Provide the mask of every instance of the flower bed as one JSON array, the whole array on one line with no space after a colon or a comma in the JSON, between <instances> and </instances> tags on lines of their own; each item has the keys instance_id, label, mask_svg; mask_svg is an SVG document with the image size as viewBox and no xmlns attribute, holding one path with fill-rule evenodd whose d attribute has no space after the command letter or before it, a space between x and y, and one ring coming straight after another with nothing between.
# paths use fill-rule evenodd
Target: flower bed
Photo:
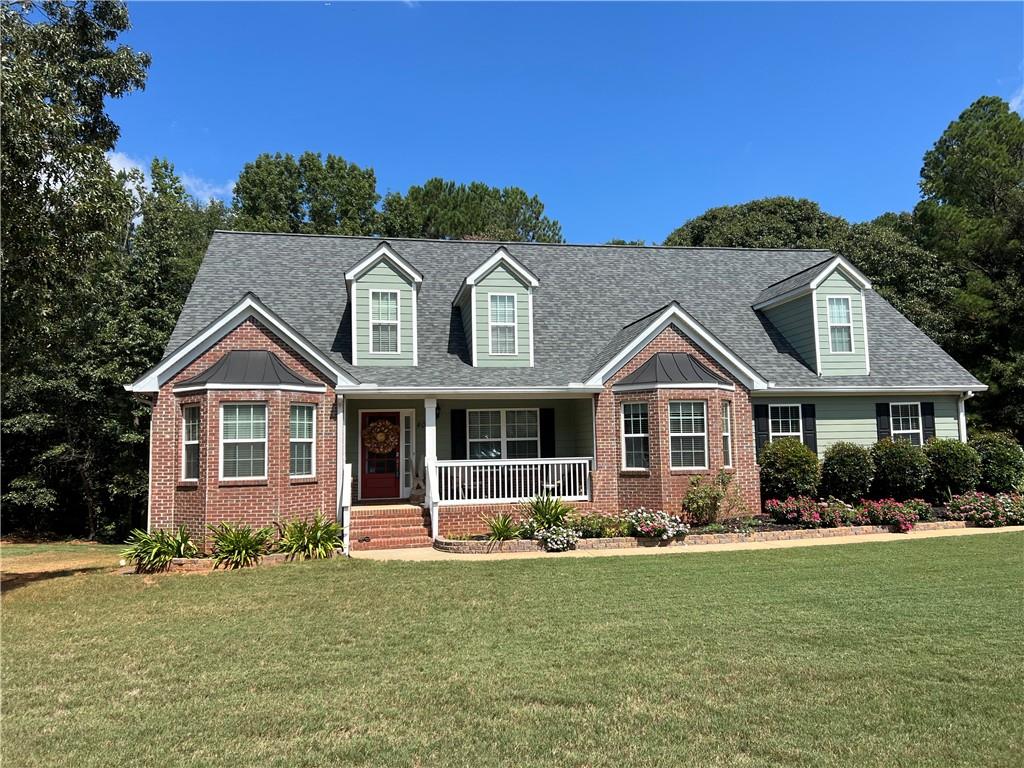
<instances>
[{"instance_id":1,"label":"flower bed","mask_svg":"<svg viewBox=\"0 0 1024 768\"><path fill-rule=\"evenodd\" d=\"M195 557L193 558L173 558L167 567L158 572L163 573L188 572L208 572L216 570L227 570L223 568L215 568L216 560L212 557ZM274 566L289 562L298 562L303 560L290 554L281 552L264 555L259 560L248 567ZM133 565L123 565L117 573L126 574L134 574L139 573ZM334 556L343 556L344 549L335 549Z\"/></svg>"},{"instance_id":2,"label":"flower bed","mask_svg":"<svg viewBox=\"0 0 1024 768\"><path fill-rule=\"evenodd\" d=\"M842 536L864 535L893 532L892 525L857 525L832 528L793 528L781 530L754 531L747 533L704 533L690 534L683 539L665 540L639 537L621 537L580 539L576 545L575 550L614 549L648 547L685 547L716 544L815 539ZM483 554L501 552L539 552L544 550L543 543L534 540L516 539L499 542L492 542L478 539L456 540L440 537L434 541L433 547L440 551L459 554ZM966 528L969 524L962 521L944 520L916 524L916 530L936 530Z\"/></svg>"}]
</instances>

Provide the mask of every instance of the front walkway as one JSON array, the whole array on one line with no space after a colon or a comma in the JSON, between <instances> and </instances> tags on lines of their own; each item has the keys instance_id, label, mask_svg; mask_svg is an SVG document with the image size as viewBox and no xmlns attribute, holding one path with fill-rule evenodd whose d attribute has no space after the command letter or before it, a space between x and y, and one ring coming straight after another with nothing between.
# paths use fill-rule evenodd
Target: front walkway
<instances>
[{"instance_id":1,"label":"front walkway","mask_svg":"<svg viewBox=\"0 0 1024 768\"><path fill-rule=\"evenodd\" d=\"M737 551L879 542L897 542L939 537L965 536L1020 532L1024 529L1018 526L998 528L964 528L916 531L907 534L893 533L835 536L826 538L737 543L611 549L577 550L559 553L531 552L472 554L445 553L431 548L399 549L353 552L352 557L359 559L378 560L435 561L472 561L538 558L664 555L724 551Z\"/></svg>"}]
</instances>

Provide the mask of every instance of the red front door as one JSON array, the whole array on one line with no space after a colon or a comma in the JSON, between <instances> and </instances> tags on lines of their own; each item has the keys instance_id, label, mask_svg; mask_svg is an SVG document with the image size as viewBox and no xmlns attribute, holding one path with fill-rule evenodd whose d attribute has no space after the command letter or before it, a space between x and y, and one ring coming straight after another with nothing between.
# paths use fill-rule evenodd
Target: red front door
<instances>
[{"instance_id":1,"label":"red front door","mask_svg":"<svg viewBox=\"0 0 1024 768\"><path fill-rule=\"evenodd\" d=\"M364 412L361 416L360 438L361 442L360 493L362 499L369 499L399 498L400 494L400 420L398 412Z\"/></svg>"}]
</instances>

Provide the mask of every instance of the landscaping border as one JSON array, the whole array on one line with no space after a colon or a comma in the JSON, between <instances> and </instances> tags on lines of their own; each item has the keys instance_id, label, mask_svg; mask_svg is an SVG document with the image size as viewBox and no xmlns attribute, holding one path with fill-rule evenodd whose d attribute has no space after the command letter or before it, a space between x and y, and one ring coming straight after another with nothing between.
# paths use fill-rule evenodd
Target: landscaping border
<instances>
[{"instance_id":1,"label":"landscaping border","mask_svg":"<svg viewBox=\"0 0 1024 768\"><path fill-rule=\"evenodd\" d=\"M167 568L152 573L210 572L215 570L224 571L230 571L230 568L214 568L214 559L210 557L198 557L194 558L174 558ZM307 559L286 553L279 552L261 556L260 560L253 565L246 568L276 566L284 563L305 561ZM120 568L118 573L134 575L138 573L133 565L125 565ZM334 550L334 557L344 556L344 550L339 548Z\"/></svg>"},{"instance_id":2,"label":"landscaping border","mask_svg":"<svg viewBox=\"0 0 1024 768\"><path fill-rule=\"evenodd\" d=\"M827 538L841 536L893 533L893 526L883 525L851 526L743 533L714 533L692 534L680 539L667 541L638 537L597 538L578 539L575 549L582 550L651 547L672 547L751 542L760 542ZM500 542L493 542L477 540L454 540L440 537L433 542L434 549L444 552L458 554L485 554L497 552L528 552L543 551L543 543L533 540L516 539ZM946 521L918 522L913 529L919 531L966 528L970 525L963 521Z\"/></svg>"}]
</instances>

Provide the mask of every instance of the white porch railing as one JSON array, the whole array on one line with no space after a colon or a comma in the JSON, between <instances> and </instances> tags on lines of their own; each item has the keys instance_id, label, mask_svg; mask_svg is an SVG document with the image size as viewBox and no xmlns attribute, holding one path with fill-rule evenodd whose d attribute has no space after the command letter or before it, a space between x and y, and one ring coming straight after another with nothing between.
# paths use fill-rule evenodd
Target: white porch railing
<instances>
[{"instance_id":1,"label":"white porch railing","mask_svg":"<svg viewBox=\"0 0 1024 768\"><path fill-rule=\"evenodd\" d=\"M437 497L440 504L471 503L503 503L524 501L541 495L556 496L569 501L589 500L591 460L588 456L570 458L487 460L451 460L437 461Z\"/></svg>"}]
</instances>

